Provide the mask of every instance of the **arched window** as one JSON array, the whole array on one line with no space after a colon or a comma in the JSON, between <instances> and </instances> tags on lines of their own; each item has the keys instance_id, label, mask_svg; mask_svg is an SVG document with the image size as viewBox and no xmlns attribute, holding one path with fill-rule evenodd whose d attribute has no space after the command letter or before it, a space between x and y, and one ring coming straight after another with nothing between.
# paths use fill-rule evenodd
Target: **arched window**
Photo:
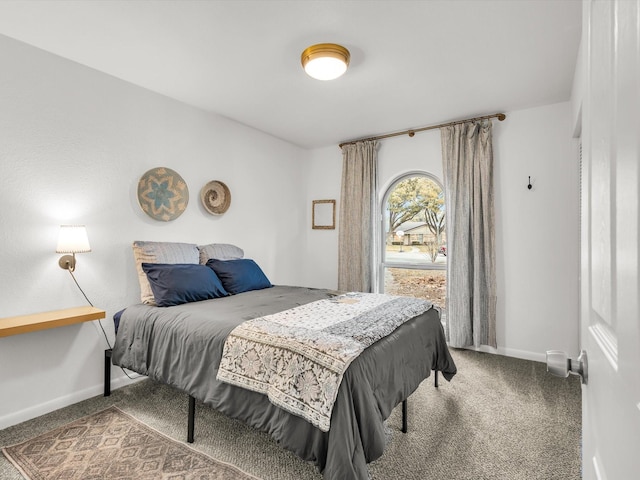
<instances>
[{"instance_id":1,"label":"arched window","mask_svg":"<svg viewBox=\"0 0 640 480\"><path fill-rule=\"evenodd\" d=\"M435 177L423 172L413 172L402 176L393 181L383 197L382 206L382 250L380 272L380 291L391 294L412 296L429 300L444 309L446 305L446 275L447 253L444 192L441 182Z\"/></svg>"}]
</instances>

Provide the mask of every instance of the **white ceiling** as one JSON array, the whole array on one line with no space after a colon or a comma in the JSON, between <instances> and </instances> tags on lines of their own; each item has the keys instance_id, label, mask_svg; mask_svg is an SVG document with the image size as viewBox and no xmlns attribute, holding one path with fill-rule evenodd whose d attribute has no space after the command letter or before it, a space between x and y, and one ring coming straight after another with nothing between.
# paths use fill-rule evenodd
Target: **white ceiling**
<instances>
[{"instance_id":1,"label":"white ceiling","mask_svg":"<svg viewBox=\"0 0 640 480\"><path fill-rule=\"evenodd\" d=\"M45 1L4 0L0 2L0 33L197 107L217 113L306 148L334 145L346 140L412 128L453 120L569 100L581 29L581 0L456 0L430 1L231 0ZM300 66L300 53L309 45L323 42L340 43L351 51L351 66L344 76L328 83L307 77Z\"/></svg>"}]
</instances>

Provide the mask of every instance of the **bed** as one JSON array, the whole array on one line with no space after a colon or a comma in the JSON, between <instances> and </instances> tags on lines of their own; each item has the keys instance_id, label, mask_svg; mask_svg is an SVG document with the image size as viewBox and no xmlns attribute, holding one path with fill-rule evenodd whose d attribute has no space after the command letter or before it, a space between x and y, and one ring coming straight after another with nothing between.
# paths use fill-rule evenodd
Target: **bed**
<instances>
[{"instance_id":1,"label":"bed","mask_svg":"<svg viewBox=\"0 0 640 480\"><path fill-rule=\"evenodd\" d=\"M142 303L129 306L118 315L116 341L110 354L113 364L132 370L188 393L190 400L190 435L193 436L193 411L195 399L229 416L270 434L280 446L315 464L326 479L368 479L366 464L380 457L384 449L386 437L384 423L394 407L403 402L406 411L406 400L433 371L440 372L448 381L456 374L456 367L447 348L438 310L431 308L403 322L389 334L369 345L349 363L341 378L332 407L328 430L275 403L265 394L217 379L226 342L240 325L324 301L339 298L334 291L301 287L264 285L265 277L259 279L258 288L238 291L222 273L223 285L230 286L233 294L164 306ZM202 253L207 247L197 247L199 266L214 260L222 260L224 268L242 258L241 250L225 246ZM137 264L178 264L185 259L179 255L138 255L134 244ZM147 248L153 242L136 242ZM141 281L141 291L146 290Z\"/></svg>"}]
</instances>

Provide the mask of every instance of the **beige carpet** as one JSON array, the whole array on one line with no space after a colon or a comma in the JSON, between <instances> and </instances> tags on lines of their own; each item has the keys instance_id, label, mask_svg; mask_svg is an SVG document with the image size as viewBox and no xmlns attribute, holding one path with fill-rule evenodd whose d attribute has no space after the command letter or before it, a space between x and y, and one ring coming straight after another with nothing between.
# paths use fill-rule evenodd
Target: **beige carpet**
<instances>
[{"instance_id":1,"label":"beige carpet","mask_svg":"<svg viewBox=\"0 0 640 480\"><path fill-rule=\"evenodd\" d=\"M440 378L440 388L435 389L431 378L425 381L409 399L409 432L401 434L401 412L398 406L387 422L392 435L383 457L371 464L370 473L374 480L414 479L419 480L580 480L581 391L578 377L562 379L549 375L542 363L464 350L451 350L459 372L450 383ZM264 480L322 480L315 467L279 447L269 436L198 404L197 409L194 448L215 458L232 464ZM0 445L13 444L114 404L143 422L179 441L186 439L187 396L171 388L147 381L113 391L111 398L97 397L16 426L0 431ZM0 478L4 480L21 480L20 473L0 455Z\"/></svg>"},{"instance_id":2,"label":"beige carpet","mask_svg":"<svg viewBox=\"0 0 640 480\"><path fill-rule=\"evenodd\" d=\"M115 407L110 407L102 411L95 413L16 445L3 448L3 453L27 480L54 479L75 480L98 479L171 480L259 480L255 477L247 474L232 465L220 462L156 431Z\"/></svg>"}]
</instances>

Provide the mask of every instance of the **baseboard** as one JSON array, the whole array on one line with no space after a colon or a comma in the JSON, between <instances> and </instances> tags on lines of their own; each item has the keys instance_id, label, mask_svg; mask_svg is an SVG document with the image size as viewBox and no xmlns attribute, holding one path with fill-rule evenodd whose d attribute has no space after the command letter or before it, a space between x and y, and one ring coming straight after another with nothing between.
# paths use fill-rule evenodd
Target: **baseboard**
<instances>
[{"instance_id":1,"label":"baseboard","mask_svg":"<svg viewBox=\"0 0 640 480\"><path fill-rule=\"evenodd\" d=\"M533 352L502 347L494 348L487 346L481 346L477 348L473 347L467 347L467 349L477 351L507 356L521 359L534 361L544 363L546 363L546 353Z\"/></svg>"},{"instance_id":2,"label":"baseboard","mask_svg":"<svg viewBox=\"0 0 640 480\"><path fill-rule=\"evenodd\" d=\"M506 348L502 350L504 355L517 358L545 363L546 363L546 353L525 351L521 350L511 349Z\"/></svg>"},{"instance_id":3,"label":"baseboard","mask_svg":"<svg viewBox=\"0 0 640 480\"><path fill-rule=\"evenodd\" d=\"M91 387L65 395L43 403L0 417L0 430L32 419L37 417L96 396L103 395L104 391L104 384L100 383ZM123 375L111 380L111 389L114 390L147 378L143 376L138 378L130 379Z\"/></svg>"}]
</instances>

